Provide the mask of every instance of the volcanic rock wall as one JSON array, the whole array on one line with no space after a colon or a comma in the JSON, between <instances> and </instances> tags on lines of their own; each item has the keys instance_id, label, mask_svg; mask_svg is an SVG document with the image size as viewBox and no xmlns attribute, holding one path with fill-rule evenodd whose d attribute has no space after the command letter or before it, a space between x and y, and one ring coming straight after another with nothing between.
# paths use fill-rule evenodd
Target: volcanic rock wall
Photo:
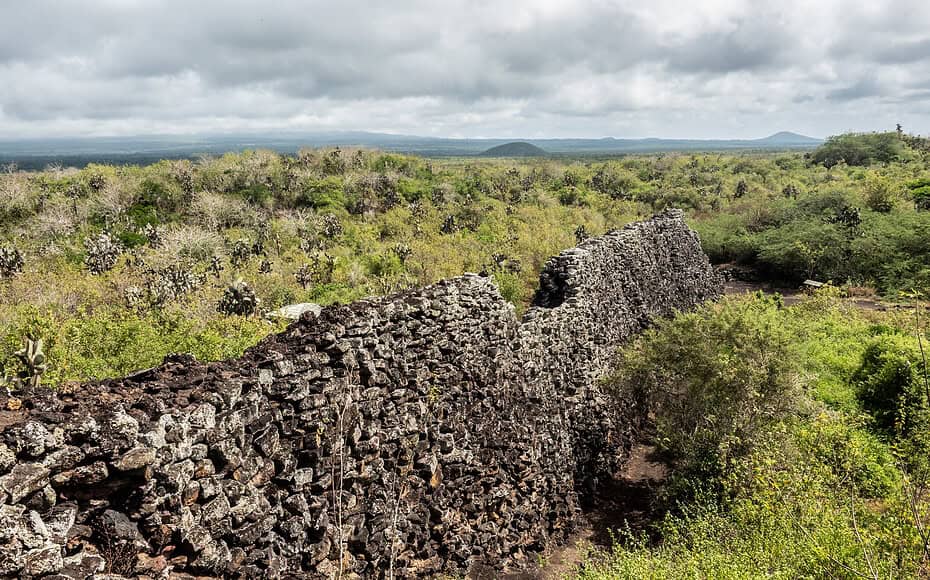
<instances>
[{"instance_id":1,"label":"volcanic rock wall","mask_svg":"<svg viewBox=\"0 0 930 580\"><path fill-rule=\"evenodd\" d=\"M676 212L670 212L592 240L549 260L533 306L520 322L489 279L468 275L402 294L324 309L318 318L307 315L281 334L269 337L237 360L202 365L186 356L170 356L163 366L120 379L87 385L74 392L34 394L19 415L1 417L0 446L0 576L82 578L100 572L157 577L190 573L229 577L409 577L462 572L475 565L519 567L528 556L571 531L581 499L623 456L639 418L636 407L611 404L593 383L614 348L654 319L717 296L718 285L695 235Z\"/></svg>"}]
</instances>

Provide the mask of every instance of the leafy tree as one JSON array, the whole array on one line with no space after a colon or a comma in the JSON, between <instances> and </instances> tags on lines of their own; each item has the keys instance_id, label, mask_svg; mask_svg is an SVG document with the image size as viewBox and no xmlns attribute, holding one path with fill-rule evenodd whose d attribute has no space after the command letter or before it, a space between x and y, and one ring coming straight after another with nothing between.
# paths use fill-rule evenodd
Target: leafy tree
<instances>
[{"instance_id":1,"label":"leafy tree","mask_svg":"<svg viewBox=\"0 0 930 580\"><path fill-rule=\"evenodd\" d=\"M908 183L907 188L913 200L914 200L915 208L919 210L930 210L930 178L923 178Z\"/></svg>"},{"instance_id":2,"label":"leafy tree","mask_svg":"<svg viewBox=\"0 0 930 580\"><path fill-rule=\"evenodd\" d=\"M796 359L791 353L792 337L785 331L783 316L775 299L758 296L748 299L726 299L693 312L660 322L620 352L614 373L605 380L606 387L622 401L635 400L655 417L656 442L670 454L676 467L685 473L710 475L720 472L729 462L750 452L772 424L784 418L795 410L800 394Z\"/></svg>"},{"instance_id":3,"label":"leafy tree","mask_svg":"<svg viewBox=\"0 0 930 580\"><path fill-rule=\"evenodd\" d=\"M888 213L893 209L896 199L896 194L892 185L889 179L873 173L867 179L865 183L865 195L867 207L873 211L883 213Z\"/></svg>"},{"instance_id":4,"label":"leafy tree","mask_svg":"<svg viewBox=\"0 0 930 580\"><path fill-rule=\"evenodd\" d=\"M903 152L904 146L903 142L894 131L884 133L850 133L829 137L826 142L813 152L811 158L814 162L829 168L842 162L852 166L866 166L876 162L887 163L897 160Z\"/></svg>"},{"instance_id":5,"label":"leafy tree","mask_svg":"<svg viewBox=\"0 0 930 580\"><path fill-rule=\"evenodd\" d=\"M858 396L864 407L872 414L879 428L905 436L915 430L915 423L926 411L927 398L922 380L924 374L920 354L907 338L900 335L884 335L875 339L867 346L862 358L862 363L853 376L853 381L858 389Z\"/></svg>"}]
</instances>

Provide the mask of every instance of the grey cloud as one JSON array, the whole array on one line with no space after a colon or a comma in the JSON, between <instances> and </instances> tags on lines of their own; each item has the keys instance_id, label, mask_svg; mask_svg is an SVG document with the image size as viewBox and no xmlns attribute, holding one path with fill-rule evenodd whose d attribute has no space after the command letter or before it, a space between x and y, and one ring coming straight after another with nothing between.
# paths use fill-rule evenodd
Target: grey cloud
<instances>
[{"instance_id":1,"label":"grey cloud","mask_svg":"<svg viewBox=\"0 0 930 580\"><path fill-rule=\"evenodd\" d=\"M911 63L924 60L930 59L930 36L919 39L903 40L891 39L890 44L881 47L877 47L875 54L876 61L889 64Z\"/></svg>"},{"instance_id":2,"label":"grey cloud","mask_svg":"<svg viewBox=\"0 0 930 580\"><path fill-rule=\"evenodd\" d=\"M850 85L832 90L827 93L827 98L834 101L851 101L882 95L882 87L880 83L873 78L859 80Z\"/></svg>"},{"instance_id":3,"label":"grey cloud","mask_svg":"<svg viewBox=\"0 0 930 580\"><path fill-rule=\"evenodd\" d=\"M715 10L700 11L693 2L656 1L654 6L628 0L586 0L569 4L533 1L447 0L343 1L149 0L29 0L0 8L0 133L48 131L47 127L113 127L126 132L138 127L208 127L212 124L325 127L462 134L486 131L503 134L551 129L566 134L604 134L654 130L666 119L681 119L667 129L681 136L698 136L732 124L734 115L760 134L787 128L821 134L864 121L854 103L874 101L894 115L898 109L927 98L919 87L907 87L905 79L930 77L929 10L915 0L878 0L885 8L862 10L841 0L824 0L828 22L808 17L809 3L797 0L771 5L760 0L737 0ZM753 119L755 113L775 110L784 116ZM884 68L880 84L873 70ZM809 126L794 125L793 119L804 119Z\"/></svg>"},{"instance_id":4,"label":"grey cloud","mask_svg":"<svg viewBox=\"0 0 930 580\"><path fill-rule=\"evenodd\" d=\"M668 60L671 70L679 72L724 73L768 68L783 62L792 47L792 41L786 31L777 26L756 21L741 21L735 30L721 33L712 31L704 32L696 37L671 48Z\"/></svg>"}]
</instances>

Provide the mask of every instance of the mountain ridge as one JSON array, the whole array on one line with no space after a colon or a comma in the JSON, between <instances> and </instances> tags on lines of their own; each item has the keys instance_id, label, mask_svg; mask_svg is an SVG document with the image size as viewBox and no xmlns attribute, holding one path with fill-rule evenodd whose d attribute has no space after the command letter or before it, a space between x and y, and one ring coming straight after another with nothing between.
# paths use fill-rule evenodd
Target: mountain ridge
<instances>
[{"instance_id":1,"label":"mountain ridge","mask_svg":"<svg viewBox=\"0 0 930 580\"><path fill-rule=\"evenodd\" d=\"M293 153L304 147L360 147L432 157L462 157L477 156L489 149L514 142L522 142L541 149L550 155L606 156L643 153L754 150L801 150L815 148L822 140L786 131L781 131L760 139L687 139L602 137L598 138L450 138L356 131L303 132L293 131L276 132L179 135L161 135L0 139L0 164L15 163L24 168L41 168L50 163L80 166L89 163L148 163L164 159L195 158L201 155L215 155L247 149L269 149L284 153Z\"/></svg>"}]
</instances>

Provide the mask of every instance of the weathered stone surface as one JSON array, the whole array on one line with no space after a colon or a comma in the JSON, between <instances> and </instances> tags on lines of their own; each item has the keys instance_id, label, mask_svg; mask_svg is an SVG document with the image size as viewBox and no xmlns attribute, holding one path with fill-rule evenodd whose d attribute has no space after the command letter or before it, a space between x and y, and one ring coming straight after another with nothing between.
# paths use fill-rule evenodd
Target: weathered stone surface
<instances>
[{"instance_id":1,"label":"weathered stone surface","mask_svg":"<svg viewBox=\"0 0 930 580\"><path fill-rule=\"evenodd\" d=\"M135 447L122 455L118 460L114 462L114 466L121 471L129 471L143 468L154 463L156 459L156 449L149 447Z\"/></svg>"},{"instance_id":2,"label":"weathered stone surface","mask_svg":"<svg viewBox=\"0 0 930 580\"><path fill-rule=\"evenodd\" d=\"M140 532L136 523L132 521L123 513L114 510L106 509L99 519L97 525L104 535L110 540L114 542L124 542L145 545L145 542Z\"/></svg>"},{"instance_id":3,"label":"weathered stone surface","mask_svg":"<svg viewBox=\"0 0 930 580\"><path fill-rule=\"evenodd\" d=\"M62 545L66 544L69 537L69 533L76 522L78 506L73 503L68 505L61 505L54 508L44 515L43 520L51 538L56 543Z\"/></svg>"},{"instance_id":4,"label":"weathered stone surface","mask_svg":"<svg viewBox=\"0 0 930 580\"><path fill-rule=\"evenodd\" d=\"M25 555L23 571L26 575L39 577L57 572L63 567L62 549L59 545L52 544L48 546L28 551Z\"/></svg>"},{"instance_id":5,"label":"weathered stone surface","mask_svg":"<svg viewBox=\"0 0 930 580\"><path fill-rule=\"evenodd\" d=\"M16 455L9 447L2 443L0 443L0 473L5 473L11 469L16 463Z\"/></svg>"},{"instance_id":6,"label":"weathered stone surface","mask_svg":"<svg viewBox=\"0 0 930 580\"><path fill-rule=\"evenodd\" d=\"M185 355L170 355L162 366L115 380L85 385L78 392L53 394L42 405L55 413L35 414L0 431L0 576L85 577L108 570L133 570L142 577L205 575L216 577L381 577L392 563L396 578L461 574L475 566L516 567L547 543L559 540L572 530L582 497L623 458L642 419L635 401L619 409L595 386L614 349L655 319L715 297L719 286L696 237L674 211L588 241L549 260L533 305L520 321L488 277L467 275L403 294L325 308L261 342L237 360L202 365ZM94 553L118 559L107 563Z\"/></svg>"},{"instance_id":7,"label":"weathered stone surface","mask_svg":"<svg viewBox=\"0 0 930 580\"><path fill-rule=\"evenodd\" d=\"M0 477L0 489L9 494L11 503L16 503L31 494L45 487L49 482L50 469L40 464L34 463L19 463L6 475Z\"/></svg>"},{"instance_id":8,"label":"weathered stone surface","mask_svg":"<svg viewBox=\"0 0 930 580\"><path fill-rule=\"evenodd\" d=\"M60 572L68 577L76 579L82 579L90 577L98 578L97 574L103 572L106 568L107 563L105 559L99 555L80 552L70 556L63 557L63 566Z\"/></svg>"},{"instance_id":9,"label":"weathered stone surface","mask_svg":"<svg viewBox=\"0 0 930 580\"><path fill-rule=\"evenodd\" d=\"M106 480L109 474L106 464L100 460L86 465L81 465L72 470L63 471L57 474L52 477L52 482L57 485L87 486L102 482Z\"/></svg>"}]
</instances>

